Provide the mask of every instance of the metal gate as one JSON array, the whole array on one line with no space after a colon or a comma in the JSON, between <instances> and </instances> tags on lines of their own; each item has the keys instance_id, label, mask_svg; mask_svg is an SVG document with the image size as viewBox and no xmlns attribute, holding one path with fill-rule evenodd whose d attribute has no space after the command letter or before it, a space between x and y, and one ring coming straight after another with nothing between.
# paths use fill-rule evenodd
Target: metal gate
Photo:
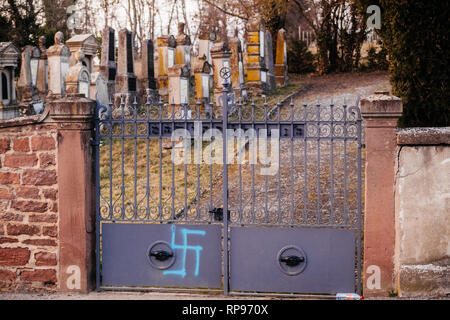
<instances>
[{"instance_id":1,"label":"metal gate","mask_svg":"<svg viewBox=\"0 0 450 320\"><path fill-rule=\"evenodd\" d=\"M271 109L267 103L228 103L228 86L224 85L222 107L198 102L191 107L187 103L179 106L150 102L126 106L123 100L120 106L99 107L96 119L97 247L97 289L146 289L219 291L235 294L335 294L339 292L361 292L361 118L358 106L284 105L279 103Z\"/></svg>"}]
</instances>

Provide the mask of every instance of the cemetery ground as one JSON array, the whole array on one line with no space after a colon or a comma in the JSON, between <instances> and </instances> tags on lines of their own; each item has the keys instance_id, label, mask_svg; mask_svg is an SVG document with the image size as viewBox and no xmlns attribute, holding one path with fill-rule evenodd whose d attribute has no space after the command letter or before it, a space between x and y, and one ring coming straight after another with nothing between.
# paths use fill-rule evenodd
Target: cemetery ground
<instances>
[{"instance_id":1,"label":"cemetery ground","mask_svg":"<svg viewBox=\"0 0 450 320\"><path fill-rule=\"evenodd\" d=\"M249 222L253 214L256 222L313 223L318 220L323 223L355 223L357 208L356 194L357 186L356 161L358 144L351 142L309 141L297 140L292 142L283 139L280 143L279 171L274 176L262 176L258 174L261 167L260 163L254 166L249 165L248 149L245 154L246 161L242 165L234 164L229 165L229 207L233 221ZM100 156L101 213L104 218L122 218L136 220L182 219L186 215L190 218L210 220L209 208L222 207L222 167L218 165L200 164L174 165L171 158L172 152L170 140L146 139L126 139L122 140L103 140ZM265 98L255 99L255 118L262 118L264 113L264 101L268 102L265 110L272 110L272 117L277 117L276 102L286 100L280 109L280 119L289 119L291 109L289 105L292 97L294 118L301 118L305 102L313 112L317 101L326 109L332 99L335 106L342 106L345 100L350 107L355 103L358 95L362 98L380 90L390 91L389 81L387 72L339 74L313 77L290 75L290 86L276 90ZM242 108L242 118L249 117L250 106L245 104ZM349 188L344 195L344 184ZM344 147L347 151L347 156L344 160ZM191 159L195 158L192 147ZM203 151L209 143L204 142ZM329 160L333 153L333 163ZM316 212L322 213L318 219ZM319 159L317 153L318 147L320 151ZM119 209L124 206L124 213Z\"/></svg>"}]
</instances>

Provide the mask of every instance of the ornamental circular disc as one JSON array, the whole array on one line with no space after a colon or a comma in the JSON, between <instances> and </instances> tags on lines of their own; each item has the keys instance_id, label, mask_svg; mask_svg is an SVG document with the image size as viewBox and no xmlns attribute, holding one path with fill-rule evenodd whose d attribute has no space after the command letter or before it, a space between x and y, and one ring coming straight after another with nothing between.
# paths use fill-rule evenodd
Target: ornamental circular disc
<instances>
[{"instance_id":1,"label":"ornamental circular disc","mask_svg":"<svg viewBox=\"0 0 450 320\"><path fill-rule=\"evenodd\" d=\"M290 276L295 276L303 272L307 265L307 258L306 254L302 249L298 247L293 245L289 245L282 248L278 253L276 258L276 262L283 273ZM303 260L296 265L289 266L286 262L283 262L280 260L290 258L288 257L293 257L293 259L301 258L299 259Z\"/></svg>"},{"instance_id":2,"label":"ornamental circular disc","mask_svg":"<svg viewBox=\"0 0 450 320\"><path fill-rule=\"evenodd\" d=\"M231 76L231 72L230 68L226 67L222 67L224 68L221 68L220 72L218 73L220 73L220 77L225 80L228 80Z\"/></svg>"},{"instance_id":3,"label":"ornamental circular disc","mask_svg":"<svg viewBox=\"0 0 450 320\"><path fill-rule=\"evenodd\" d=\"M160 270L164 270L169 268L175 263L176 259L176 258L175 254L171 247L167 242L163 241L157 241L150 245L148 249L147 250L147 257L150 264L153 267ZM153 253L157 253L160 252L164 252L172 256L165 258L165 260L159 260L153 255L150 254Z\"/></svg>"}]
</instances>

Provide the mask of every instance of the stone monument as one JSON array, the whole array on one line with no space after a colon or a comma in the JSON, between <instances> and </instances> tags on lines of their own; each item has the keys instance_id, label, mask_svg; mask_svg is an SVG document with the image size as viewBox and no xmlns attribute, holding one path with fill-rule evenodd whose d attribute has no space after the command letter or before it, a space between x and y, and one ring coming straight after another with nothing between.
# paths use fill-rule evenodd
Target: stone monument
<instances>
[{"instance_id":1,"label":"stone monument","mask_svg":"<svg viewBox=\"0 0 450 320\"><path fill-rule=\"evenodd\" d=\"M64 43L64 36L62 32L58 31L55 35L55 44L47 49L48 65L48 94L54 97L60 96L63 97L65 96L65 77L69 67L70 50Z\"/></svg>"}]
</instances>

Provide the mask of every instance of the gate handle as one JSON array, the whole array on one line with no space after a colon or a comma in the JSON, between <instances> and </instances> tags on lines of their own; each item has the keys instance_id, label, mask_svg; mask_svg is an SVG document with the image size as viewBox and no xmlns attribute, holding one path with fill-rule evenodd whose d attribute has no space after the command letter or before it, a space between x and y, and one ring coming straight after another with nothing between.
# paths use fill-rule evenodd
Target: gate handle
<instances>
[{"instance_id":1,"label":"gate handle","mask_svg":"<svg viewBox=\"0 0 450 320\"><path fill-rule=\"evenodd\" d=\"M286 265L292 267L296 266L305 261L305 258L303 257L293 256L290 256L286 257L280 257L279 261L282 262L286 263Z\"/></svg>"},{"instance_id":2,"label":"gate handle","mask_svg":"<svg viewBox=\"0 0 450 320\"><path fill-rule=\"evenodd\" d=\"M150 256L152 256L156 258L157 260L161 261L165 261L170 258L173 257L173 253L168 252L163 250L160 250L156 251L150 252Z\"/></svg>"}]
</instances>

